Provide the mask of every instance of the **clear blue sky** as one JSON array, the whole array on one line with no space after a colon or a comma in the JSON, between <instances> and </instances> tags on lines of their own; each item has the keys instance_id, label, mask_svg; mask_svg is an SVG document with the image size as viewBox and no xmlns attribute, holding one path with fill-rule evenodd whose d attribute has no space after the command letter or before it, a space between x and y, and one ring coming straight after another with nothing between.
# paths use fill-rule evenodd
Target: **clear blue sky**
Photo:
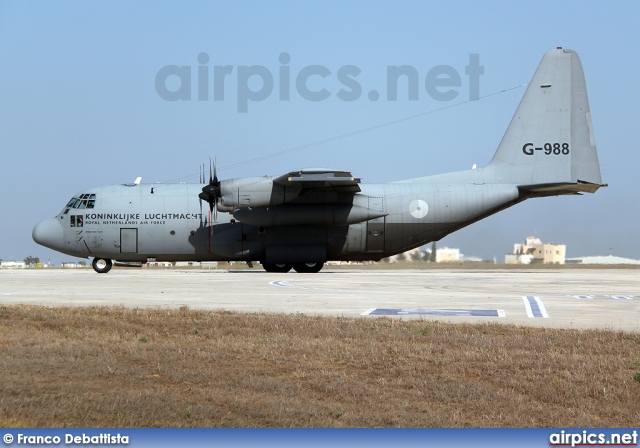
<instances>
[{"instance_id":1,"label":"clear blue sky","mask_svg":"<svg viewBox=\"0 0 640 448\"><path fill-rule=\"evenodd\" d=\"M0 259L22 259L29 254L58 263L70 258L36 245L30 237L34 224L59 212L72 195L91 187L132 181L141 175L144 182L197 181L198 165L216 154L221 178L283 173L305 167L327 167L350 170L365 182L379 183L469 168L489 162L524 92L523 87L386 127L248 164L257 158L469 100L469 77L464 73L471 54L477 54L484 71L479 80L480 96L528 83L545 51L560 46L577 50L584 65L603 180L611 186L592 195L531 200L446 237L439 245L460 248L464 254L500 259L527 235L536 234L544 241L567 245L567 256L610 254L640 259L638 166L639 39L637 29L639 2L421 2L260 2L34 2L0 1L0 205ZM156 74L167 65L192 67L191 101L166 101L156 92ZM273 91L262 101L248 101L246 114L239 112L238 98L245 90L239 77L240 67L261 66L275 77ZM429 71L444 64L460 74L459 94L453 101L438 101L428 95L423 82ZM419 100L407 100L406 84L400 83L397 102L386 98L386 69L398 65L411 65L419 75ZM309 77L308 88L331 93L324 101L308 101L298 93L294 80L303 69L316 64L329 70L329 77ZM337 75L342 66L357 66L362 94L355 101L343 101L336 95L343 86ZM234 67L226 79L224 101L214 101L213 73L215 65ZM199 101L198 69L201 65L209 70L209 100ZM281 65L290 72L289 101L279 99ZM169 90L181 87L175 75L164 83ZM257 92L263 85L253 76L247 86ZM378 101L368 99L371 89L380 93ZM204 65L197 60L202 52L210 57ZM280 63L280 54L289 53L290 62Z\"/></svg>"}]
</instances>

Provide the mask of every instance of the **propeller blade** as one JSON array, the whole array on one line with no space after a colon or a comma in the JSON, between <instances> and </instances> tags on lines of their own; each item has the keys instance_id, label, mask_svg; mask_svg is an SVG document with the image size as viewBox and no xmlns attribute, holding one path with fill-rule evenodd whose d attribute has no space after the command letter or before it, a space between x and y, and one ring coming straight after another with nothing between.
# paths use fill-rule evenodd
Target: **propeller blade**
<instances>
[{"instance_id":1,"label":"propeller blade","mask_svg":"<svg viewBox=\"0 0 640 448\"><path fill-rule=\"evenodd\" d=\"M201 193L198 194L199 198L208 202L210 211L210 223L213 216L213 222L217 222L217 209L218 199L220 195L220 182L217 176L216 160L210 157L210 170L209 183L203 187ZM202 164L202 179L204 184L204 164Z\"/></svg>"},{"instance_id":2,"label":"propeller blade","mask_svg":"<svg viewBox=\"0 0 640 448\"><path fill-rule=\"evenodd\" d=\"M219 181L217 177L216 163L216 159L214 157L213 166L213 172L214 174L212 184L217 187L219 186Z\"/></svg>"}]
</instances>

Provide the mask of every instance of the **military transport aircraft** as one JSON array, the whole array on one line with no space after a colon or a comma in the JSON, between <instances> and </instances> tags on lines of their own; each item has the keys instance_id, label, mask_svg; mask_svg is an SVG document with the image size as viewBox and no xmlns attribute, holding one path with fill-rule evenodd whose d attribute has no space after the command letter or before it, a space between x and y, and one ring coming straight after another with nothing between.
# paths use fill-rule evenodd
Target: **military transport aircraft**
<instances>
[{"instance_id":1,"label":"military transport aircraft","mask_svg":"<svg viewBox=\"0 0 640 448\"><path fill-rule=\"evenodd\" d=\"M89 189L74 196L56 217L39 223L33 230L33 239L39 244L72 256L93 258L93 268L99 273L108 273L114 260L119 261L259 261L267 272L318 272L327 260L377 260L438 240L455 231L529 198L595 192L602 184L582 66L576 52L559 47L545 54L491 162L486 167L377 185L364 185L349 172L330 169L304 169L282 175L219 180L214 169L209 171L209 183L204 182L204 169L200 184L141 184L139 178L135 183Z\"/></svg>"}]
</instances>

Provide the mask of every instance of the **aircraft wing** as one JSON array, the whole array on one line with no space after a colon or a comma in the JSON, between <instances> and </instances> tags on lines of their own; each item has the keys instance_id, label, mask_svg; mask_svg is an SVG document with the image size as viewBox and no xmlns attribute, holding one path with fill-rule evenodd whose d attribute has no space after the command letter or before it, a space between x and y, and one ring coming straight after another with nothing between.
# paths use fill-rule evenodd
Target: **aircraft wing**
<instances>
[{"instance_id":1,"label":"aircraft wing","mask_svg":"<svg viewBox=\"0 0 640 448\"><path fill-rule=\"evenodd\" d=\"M303 189L324 190L333 190L341 192L347 192L356 193L361 191L359 184L361 179L353 177L351 172L337 170L317 168L294 171L273 179L274 184L285 186L295 186Z\"/></svg>"}]
</instances>

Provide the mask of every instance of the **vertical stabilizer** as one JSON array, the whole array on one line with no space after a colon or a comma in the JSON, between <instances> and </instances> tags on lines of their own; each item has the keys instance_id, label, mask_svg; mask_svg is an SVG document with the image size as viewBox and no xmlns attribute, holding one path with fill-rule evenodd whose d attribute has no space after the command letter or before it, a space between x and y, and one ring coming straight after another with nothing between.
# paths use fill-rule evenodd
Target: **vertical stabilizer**
<instances>
[{"instance_id":1,"label":"vertical stabilizer","mask_svg":"<svg viewBox=\"0 0 640 448\"><path fill-rule=\"evenodd\" d=\"M406 180L401 182L420 183L448 183L507 184L517 186L523 197L558 195L597 191L602 185L600 169L591 119L584 74L581 62L576 51L559 48L545 53L491 162L485 167Z\"/></svg>"},{"instance_id":2,"label":"vertical stabilizer","mask_svg":"<svg viewBox=\"0 0 640 448\"><path fill-rule=\"evenodd\" d=\"M492 173L493 181L514 183L525 189L552 192L558 186L558 194L562 194L560 184L571 184L582 185L572 191L595 191L602 183L592 126L584 75L581 62L576 51L559 48L547 52L540 63L510 124L490 164L486 167L487 174Z\"/></svg>"}]
</instances>

